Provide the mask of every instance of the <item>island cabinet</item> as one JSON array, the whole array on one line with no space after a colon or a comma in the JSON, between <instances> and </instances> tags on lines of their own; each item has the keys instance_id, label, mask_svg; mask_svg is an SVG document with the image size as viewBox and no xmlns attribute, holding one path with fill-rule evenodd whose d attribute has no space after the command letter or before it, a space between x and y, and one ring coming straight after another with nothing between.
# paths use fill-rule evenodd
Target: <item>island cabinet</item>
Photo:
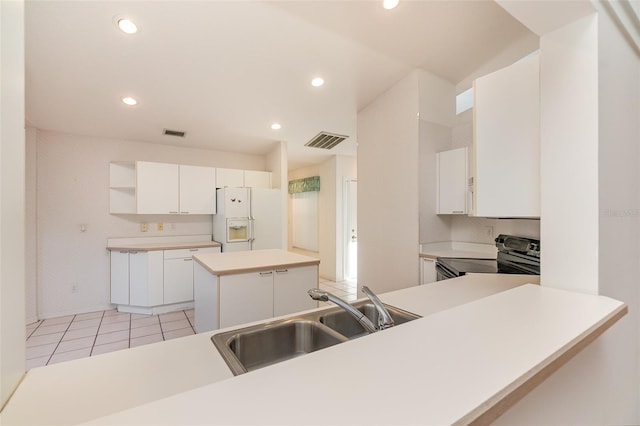
<instances>
[{"instance_id":1,"label":"island cabinet","mask_svg":"<svg viewBox=\"0 0 640 426\"><path fill-rule=\"evenodd\" d=\"M215 255L199 255L195 256L194 275L195 329L198 333L266 319L310 309L317 307L317 303L307 295L307 290L318 287L318 260L280 250L257 250L255 251L222 253ZM273 257L274 253L282 255Z\"/></svg>"},{"instance_id":2,"label":"island cabinet","mask_svg":"<svg viewBox=\"0 0 640 426\"><path fill-rule=\"evenodd\" d=\"M474 83L474 117L470 189L472 193L472 205L470 215L485 217L540 217L540 102L539 79L539 58L534 56L477 79Z\"/></svg>"}]
</instances>

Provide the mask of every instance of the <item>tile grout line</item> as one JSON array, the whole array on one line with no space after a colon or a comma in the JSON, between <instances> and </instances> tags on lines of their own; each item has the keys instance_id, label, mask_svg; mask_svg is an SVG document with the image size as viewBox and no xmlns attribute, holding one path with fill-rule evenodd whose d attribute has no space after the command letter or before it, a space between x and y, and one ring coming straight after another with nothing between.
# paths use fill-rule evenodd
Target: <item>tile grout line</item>
<instances>
[{"instance_id":1,"label":"tile grout line","mask_svg":"<svg viewBox=\"0 0 640 426\"><path fill-rule=\"evenodd\" d=\"M89 355L90 358L93 354L94 349L98 334L104 318L106 310L105 312L103 309L102 314L101 318L100 316L100 321L98 325L98 327L96 331L96 336L95 334L93 342Z\"/></svg>"},{"instance_id":2,"label":"tile grout line","mask_svg":"<svg viewBox=\"0 0 640 426\"><path fill-rule=\"evenodd\" d=\"M73 322L76 317L76 315L75 314L67 326L66 330L60 338L61 339L57 342L56 346L49 357L49 358L45 364L46 365L48 365L63 339L70 327L72 322Z\"/></svg>"}]
</instances>

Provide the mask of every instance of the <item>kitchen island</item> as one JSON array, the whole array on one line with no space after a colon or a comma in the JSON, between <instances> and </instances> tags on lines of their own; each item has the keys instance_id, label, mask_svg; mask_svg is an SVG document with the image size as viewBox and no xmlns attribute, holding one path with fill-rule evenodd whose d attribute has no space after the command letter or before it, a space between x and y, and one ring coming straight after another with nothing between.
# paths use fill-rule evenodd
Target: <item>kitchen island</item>
<instances>
[{"instance_id":1,"label":"kitchen island","mask_svg":"<svg viewBox=\"0 0 640 426\"><path fill-rule=\"evenodd\" d=\"M198 254L194 256L195 331L199 333L288 314L317 307L316 303L307 294L307 290L318 287L318 271L319 259L301 255L277 249Z\"/></svg>"},{"instance_id":2,"label":"kitchen island","mask_svg":"<svg viewBox=\"0 0 640 426\"><path fill-rule=\"evenodd\" d=\"M246 374L234 377L209 339L212 332L31 370L1 415L2 424L175 424L446 424L490 421L598 335L626 312L626 305L612 299L523 284L538 281L536 276L480 274L467 276L379 295L384 302L421 315L421 319ZM317 411L315 407L331 407Z\"/></svg>"}]
</instances>

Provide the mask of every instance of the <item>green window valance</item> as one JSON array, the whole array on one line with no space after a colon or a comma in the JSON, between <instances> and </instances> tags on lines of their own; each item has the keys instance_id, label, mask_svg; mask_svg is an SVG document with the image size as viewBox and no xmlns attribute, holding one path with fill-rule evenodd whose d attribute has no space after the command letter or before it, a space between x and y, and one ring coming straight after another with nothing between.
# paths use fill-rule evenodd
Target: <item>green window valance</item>
<instances>
[{"instance_id":1,"label":"green window valance","mask_svg":"<svg viewBox=\"0 0 640 426\"><path fill-rule=\"evenodd\" d=\"M288 192L291 194L306 192L320 191L320 176L315 176L289 181L288 186Z\"/></svg>"}]
</instances>

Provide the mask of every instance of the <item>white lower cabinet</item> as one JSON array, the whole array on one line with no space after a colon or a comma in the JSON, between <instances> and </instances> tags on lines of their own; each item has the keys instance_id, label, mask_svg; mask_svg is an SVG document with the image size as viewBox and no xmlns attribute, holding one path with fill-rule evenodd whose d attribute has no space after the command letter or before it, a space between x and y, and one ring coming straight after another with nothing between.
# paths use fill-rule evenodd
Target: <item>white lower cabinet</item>
<instances>
[{"instance_id":1,"label":"white lower cabinet","mask_svg":"<svg viewBox=\"0 0 640 426\"><path fill-rule=\"evenodd\" d=\"M122 305L144 306L163 305L163 255L161 251L111 251L111 303Z\"/></svg>"},{"instance_id":2,"label":"white lower cabinet","mask_svg":"<svg viewBox=\"0 0 640 426\"><path fill-rule=\"evenodd\" d=\"M163 302L166 304L183 302L193 300L193 260L191 257L185 258L165 258L164 263L164 284L163 288L164 292Z\"/></svg>"},{"instance_id":3,"label":"white lower cabinet","mask_svg":"<svg viewBox=\"0 0 640 426\"><path fill-rule=\"evenodd\" d=\"M274 272L274 287L273 316L278 316L296 312L316 308L317 304L307 293L309 289L318 287L318 270L317 266L300 267L283 269L276 269ZM304 287L305 283L309 287Z\"/></svg>"},{"instance_id":4,"label":"white lower cabinet","mask_svg":"<svg viewBox=\"0 0 640 426\"><path fill-rule=\"evenodd\" d=\"M219 311L221 328L269 318L273 316L273 271L257 272L220 276L219 292L221 302Z\"/></svg>"},{"instance_id":5,"label":"white lower cabinet","mask_svg":"<svg viewBox=\"0 0 640 426\"><path fill-rule=\"evenodd\" d=\"M421 265L421 284L425 284L432 283L437 281L436 260L428 258L422 258Z\"/></svg>"},{"instance_id":6,"label":"white lower cabinet","mask_svg":"<svg viewBox=\"0 0 640 426\"><path fill-rule=\"evenodd\" d=\"M131 250L111 251L111 304L117 304L119 310L143 313L154 313L150 310L141 310L136 308L151 308L167 305L194 301L193 278L193 254L208 252L221 252L219 247L197 248L169 250L140 251Z\"/></svg>"}]
</instances>

